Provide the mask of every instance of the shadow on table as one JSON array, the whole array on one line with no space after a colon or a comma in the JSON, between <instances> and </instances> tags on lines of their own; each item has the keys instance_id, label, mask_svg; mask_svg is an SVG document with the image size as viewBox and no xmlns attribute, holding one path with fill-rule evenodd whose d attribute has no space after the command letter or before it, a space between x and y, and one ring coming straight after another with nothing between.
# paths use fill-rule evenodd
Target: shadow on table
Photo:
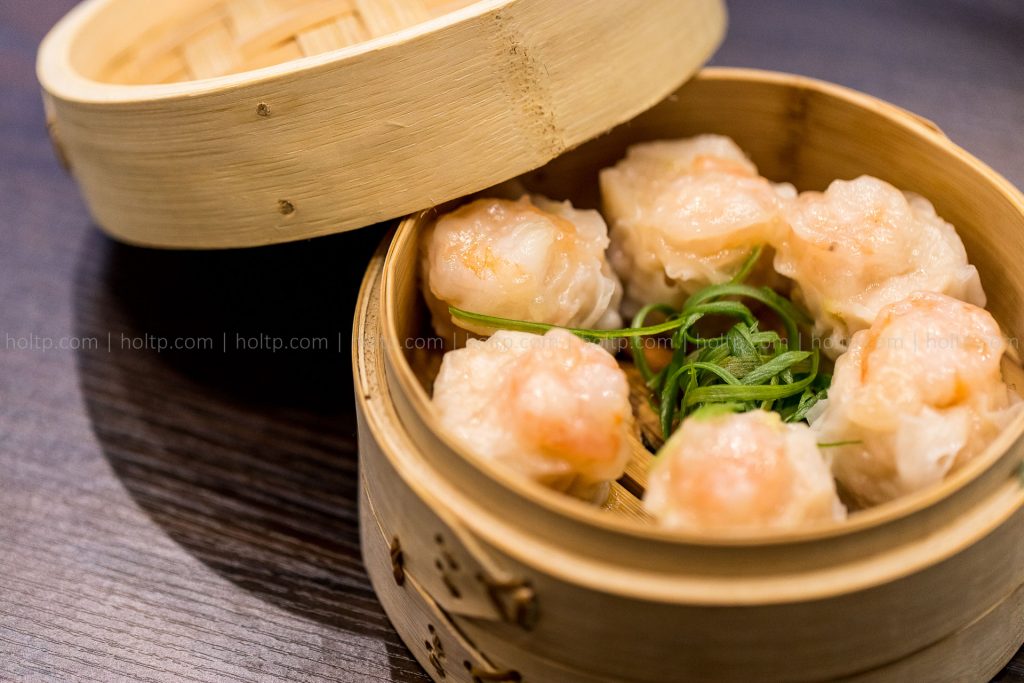
<instances>
[{"instance_id":1,"label":"shadow on table","mask_svg":"<svg viewBox=\"0 0 1024 683\"><path fill-rule=\"evenodd\" d=\"M76 336L97 339L96 348L78 351L80 382L93 429L114 471L141 507L181 546L225 578L281 607L339 629L381 639L386 645L394 681L428 680L394 632L376 600L362 566L358 541L356 444L349 334L355 299L364 268L384 232L381 228L269 248L211 252L159 251L119 245L93 231L83 245L74 294Z\"/></svg>"}]
</instances>

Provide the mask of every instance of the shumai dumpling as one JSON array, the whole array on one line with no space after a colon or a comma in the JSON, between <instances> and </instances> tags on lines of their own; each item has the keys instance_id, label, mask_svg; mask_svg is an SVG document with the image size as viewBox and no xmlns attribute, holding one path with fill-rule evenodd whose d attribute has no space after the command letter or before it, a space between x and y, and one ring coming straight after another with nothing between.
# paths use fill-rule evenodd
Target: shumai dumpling
<instances>
[{"instance_id":1,"label":"shumai dumpling","mask_svg":"<svg viewBox=\"0 0 1024 683\"><path fill-rule=\"evenodd\" d=\"M738 271L754 247L775 243L785 230L781 209L797 194L791 185L775 185L759 175L755 166L730 138L718 135L701 135L694 138L643 143L630 147L625 158L599 174L603 211L610 224L611 244L609 259L626 286L625 309L629 315L647 303L663 303L679 306L695 289L729 280ZM751 281L772 284L770 248L764 255Z\"/></svg>"},{"instance_id":2,"label":"shumai dumpling","mask_svg":"<svg viewBox=\"0 0 1024 683\"><path fill-rule=\"evenodd\" d=\"M607 495L608 483L622 475L630 456L632 417L627 378L614 359L603 347L585 342L565 330L554 329L542 336L519 332L499 331L485 341L470 339L465 348L445 353L434 387L433 404L444 428L468 450L485 459L492 459L544 485L598 503Z\"/></svg>"},{"instance_id":3,"label":"shumai dumpling","mask_svg":"<svg viewBox=\"0 0 1024 683\"><path fill-rule=\"evenodd\" d=\"M606 224L596 210L575 210L569 202L555 202L536 195L515 201L504 199L479 199L439 217L421 238L421 270L424 293L437 335L454 342L456 327L484 336L494 330L451 318L448 305L475 313L569 327L616 329L622 322L618 309L622 294L621 284L606 260L605 251L609 243Z\"/></svg>"},{"instance_id":4,"label":"shumai dumpling","mask_svg":"<svg viewBox=\"0 0 1024 683\"><path fill-rule=\"evenodd\" d=\"M845 350L852 334L871 325L880 310L916 291L935 291L984 307L986 299L976 269L968 263L965 249L953 226L939 217L927 199L901 191L878 178L863 176L851 181L834 181L825 192L803 192L786 214L792 230L776 250L775 270L795 281L794 299L801 300L815 320L815 332L827 354L834 358Z\"/></svg>"},{"instance_id":5,"label":"shumai dumpling","mask_svg":"<svg viewBox=\"0 0 1024 683\"><path fill-rule=\"evenodd\" d=\"M689 530L743 530L792 528L812 521L845 519L845 508L838 499L833 479L809 428L803 423L785 424L777 413L756 410L744 413L702 415L699 411L685 420L660 451L650 473L643 505L661 526Z\"/></svg>"},{"instance_id":6,"label":"shumai dumpling","mask_svg":"<svg viewBox=\"0 0 1024 683\"><path fill-rule=\"evenodd\" d=\"M833 461L833 473L844 488L862 504L878 504L936 483L977 455L1018 412L1021 403L1010 393L1001 376L1000 362L1007 345L995 320L986 310L939 293L919 292L884 308L872 326L853 335L849 350L837 360L828 399L812 409L811 425L820 442L856 442L827 449Z\"/></svg>"}]
</instances>

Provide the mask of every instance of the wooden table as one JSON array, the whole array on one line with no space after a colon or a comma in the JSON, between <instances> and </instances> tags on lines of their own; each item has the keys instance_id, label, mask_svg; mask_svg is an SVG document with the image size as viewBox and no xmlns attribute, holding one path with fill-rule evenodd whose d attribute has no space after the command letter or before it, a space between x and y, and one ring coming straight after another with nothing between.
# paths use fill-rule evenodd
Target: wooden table
<instances>
[{"instance_id":1,"label":"wooden table","mask_svg":"<svg viewBox=\"0 0 1024 683\"><path fill-rule=\"evenodd\" d=\"M157 252L117 245L96 231L73 185L51 156L32 67L37 41L73 1L5 0L0 7L0 437L0 680L277 681L426 681L426 676L399 641L377 603L360 564L356 519L356 450L348 342L353 303L362 268L384 228L274 248L214 253ZM732 27L715 63L790 70L851 85L905 106L931 119L1017 184L1024 185L1024 8L1020 0L794 0L732 1ZM1024 682L1024 652L996 680ZM304 340L314 349L273 350L274 338Z\"/></svg>"}]
</instances>

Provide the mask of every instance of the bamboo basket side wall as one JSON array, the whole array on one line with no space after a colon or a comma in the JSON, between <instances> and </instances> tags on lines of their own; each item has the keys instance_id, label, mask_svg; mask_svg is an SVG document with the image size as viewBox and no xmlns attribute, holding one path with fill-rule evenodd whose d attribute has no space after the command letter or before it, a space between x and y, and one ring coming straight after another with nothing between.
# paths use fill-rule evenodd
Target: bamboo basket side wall
<instances>
[{"instance_id":1,"label":"bamboo basket side wall","mask_svg":"<svg viewBox=\"0 0 1024 683\"><path fill-rule=\"evenodd\" d=\"M434 681L473 683L477 680L557 682L562 683L612 683L607 677L597 677L550 660L542 660L519 648L507 646L497 652L482 649L465 635L465 625L447 615L421 587L413 583L396 584L388 548L392 541L380 525L369 500L369 484L364 481L361 493L361 522L365 564L375 591L398 633ZM927 680L933 683L987 682L1005 666L1024 639L1024 592L1022 588L956 633L905 658L841 679L846 683L880 683ZM631 654L631 660L639 663L633 669L641 675L643 663ZM762 673L758 680L771 683L771 679ZM793 680L788 671L781 674L783 680ZM700 679L693 675L690 680L713 680L708 677ZM745 683L750 680L746 672L741 680ZM507 662L504 666L496 665L495 661ZM720 674L719 668L707 675ZM625 683L623 678L614 683Z\"/></svg>"}]
</instances>

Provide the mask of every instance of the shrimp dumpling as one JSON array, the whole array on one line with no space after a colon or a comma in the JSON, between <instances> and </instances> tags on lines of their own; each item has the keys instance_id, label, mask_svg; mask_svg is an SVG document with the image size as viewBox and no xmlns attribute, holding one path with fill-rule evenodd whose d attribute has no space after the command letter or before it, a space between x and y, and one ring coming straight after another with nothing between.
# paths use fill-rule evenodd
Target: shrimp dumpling
<instances>
[{"instance_id":1,"label":"shrimp dumpling","mask_svg":"<svg viewBox=\"0 0 1024 683\"><path fill-rule=\"evenodd\" d=\"M630 456L632 417L627 378L612 356L603 347L585 342L565 330L554 329L542 336L519 332L499 331L485 341L470 339L465 348L446 353L434 385L433 404L444 428L467 449L486 459L492 459L544 485L598 503L607 495L608 483L622 475Z\"/></svg>"},{"instance_id":2,"label":"shrimp dumpling","mask_svg":"<svg viewBox=\"0 0 1024 683\"><path fill-rule=\"evenodd\" d=\"M619 327L622 323L618 310L623 288L604 256L609 241L605 222L596 210L575 210L569 202L554 202L538 196L525 196L517 201L502 199L479 199L440 217L421 237L421 270L424 293L437 335L455 342L456 327L485 336L494 330L460 320L456 325L447 309L449 305L481 314L564 326L607 329Z\"/></svg>"},{"instance_id":3,"label":"shrimp dumpling","mask_svg":"<svg viewBox=\"0 0 1024 683\"><path fill-rule=\"evenodd\" d=\"M703 415L699 412L686 419L659 452L651 472L644 500L645 509L664 527L693 530L738 530L790 528L817 520L841 520L845 518L845 508L838 499L833 479L810 430L803 424L785 424L775 412L756 410L750 412Z\"/></svg>"},{"instance_id":4,"label":"shrimp dumpling","mask_svg":"<svg viewBox=\"0 0 1024 683\"><path fill-rule=\"evenodd\" d=\"M785 228L781 209L797 194L791 185L775 185L759 175L755 166L730 138L718 135L701 135L694 138L643 143L630 147L625 158L599 174L603 208L611 230L610 261L626 285L626 312L631 314L647 303L664 303L679 306L695 289L729 280L739 269L754 247L777 242ZM758 270L764 285L772 277L771 258L766 254Z\"/></svg>"},{"instance_id":5,"label":"shrimp dumpling","mask_svg":"<svg viewBox=\"0 0 1024 683\"><path fill-rule=\"evenodd\" d=\"M968 263L965 249L953 226L938 216L930 202L920 196L903 192L878 178L863 176L851 181L833 181L825 192L803 192L787 213L791 230L776 251L775 270L797 282L793 297L803 302L815 320L815 331L827 353L834 358L844 351L852 334L871 325L880 310L916 291L939 292L983 307L986 301L976 269Z\"/></svg>"},{"instance_id":6,"label":"shrimp dumpling","mask_svg":"<svg viewBox=\"0 0 1024 683\"><path fill-rule=\"evenodd\" d=\"M810 423L820 442L853 442L828 449L837 481L862 504L878 504L938 482L979 453L1017 413L1022 405L1009 391L1001 376L1000 362L1007 345L996 322L986 310L941 294L920 292L884 308L871 328L855 333L848 352L838 358L828 399L815 406Z\"/></svg>"}]
</instances>

